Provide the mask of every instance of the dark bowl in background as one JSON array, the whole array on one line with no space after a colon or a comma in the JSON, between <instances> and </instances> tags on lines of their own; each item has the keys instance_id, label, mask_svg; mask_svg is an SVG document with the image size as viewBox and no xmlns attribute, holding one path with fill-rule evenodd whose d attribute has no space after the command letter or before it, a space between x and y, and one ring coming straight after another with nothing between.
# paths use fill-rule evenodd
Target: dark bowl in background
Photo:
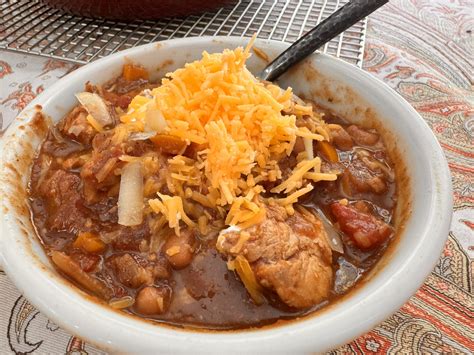
<instances>
[{"instance_id":1,"label":"dark bowl in background","mask_svg":"<svg viewBox=\"0 0 474 355\"><path fill-rule=\"evenodd\" d=\"M237 0L40 0L45 4L70 14L86 17L99 18L128 21L139 20L152 20L167 17L177 17L201 13L206 11L213 10L228 5L237 3Z\"/></svg>"}]
</instances>

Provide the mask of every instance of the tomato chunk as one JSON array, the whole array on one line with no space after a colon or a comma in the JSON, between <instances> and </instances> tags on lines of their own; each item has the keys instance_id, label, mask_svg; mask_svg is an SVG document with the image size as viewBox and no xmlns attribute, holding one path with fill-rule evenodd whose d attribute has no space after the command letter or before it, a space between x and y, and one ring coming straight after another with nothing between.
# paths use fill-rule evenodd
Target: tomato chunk
<instances>
[{"instance_id":1,"label":"tomato chunk","mask_svg":"<svg viewBox=\"0 0 474 355\"><path fill-rule=\"evenodd\" d=\"M372 215L361 211L350 205L345 205L337 202L330 205L331 211L339 223L340 229L350 237L358 248L363 249L370 249L379 245L389 238L393 231L392 227L386 223Z\"/></svg>"}]
</instances>

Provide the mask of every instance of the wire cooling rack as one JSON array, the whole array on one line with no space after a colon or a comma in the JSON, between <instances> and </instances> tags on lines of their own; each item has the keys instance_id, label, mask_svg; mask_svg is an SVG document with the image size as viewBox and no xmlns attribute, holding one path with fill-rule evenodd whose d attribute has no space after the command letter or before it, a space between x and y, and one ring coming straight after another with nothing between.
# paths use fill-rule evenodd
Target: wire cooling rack
<instances>
[{"instance_id":1,"label":"wire cooling rack","mask_svg":"<svg viewBox=\"0 0 474 355\"><path fill-rule=\"evenodd\" d=\"M83 18L63 13L34 0L0 0L0 49L49 57L84 64L121 50L147 43L173 38L212 35L252 36L255 32L259 38L279 40L291 43L347 2L349 0L241 0L235 6L225 7L216 11L180 18L168 18L155 21L134 21L129 23L106 20ZM366 27L366 19L364 19L324 46L324 52L341 58L351 63L361 66L363 56Z\"/></svg>"}]
</instances>

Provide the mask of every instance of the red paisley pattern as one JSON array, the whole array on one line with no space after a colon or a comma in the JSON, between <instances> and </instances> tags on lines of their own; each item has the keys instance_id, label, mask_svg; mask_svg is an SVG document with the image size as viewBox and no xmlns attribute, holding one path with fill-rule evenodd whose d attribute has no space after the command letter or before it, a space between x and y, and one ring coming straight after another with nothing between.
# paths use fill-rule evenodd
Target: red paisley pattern
<instances>
[{"instance_id":1,"label":"red paisley pattern","mask_svg":"<svg viewBox=\"0 0 474 355\"><path fill-rule=\"evenodd\" d=\"M408 354L419 353L474 354L473 268L474 264L474 104L472 54L473 0L392 0L388 4L371 16L369 20L364 62L364 69L383 80L411 103L431 127L444 150L451 170L455 204L449 238L437 265L420 290L396 313L375 329L330 353L335 354ZM40 353L67 353L98 354L100 351L61 330L41 315L22 297L0 269L0 293L4 307L0 309L0 327L9 331L0 335L0 353L10 352L27 353L36 350ZM63 62L0 52L0 100L4 123L9 123L20 110L46 87L76 67Z\"/></svg>"},{"instance_id":2,"label":"red paisley pattern","mask_svg":"<svg viewBox=\"0 0 474 355\"><path fill-rule=\"evenodd\" d=\"M40 76L44 75L52 71L59 70L65 71L65 73L67 73L79 67L79 65L72 65L68 63L52 59L48 59L44 64Z\"/></svg>"},{"instance_id":3,"label":"red paisley pattern","mask_svg":"<svg viewBox=\"0 0 474 355\"><path fill-rule=\"evenodd\" d=\"M19 85L19 89L13 92L4 100L0 103L7 106L10 105L10 107L19 111L23 110L30 102L32 100L40 93L44 90L43 85L38 86L33 92L32 83L27 82Z\"/></svg>"},{"instance_id":4,"label":"red paisley pattern","mask_svg":"<svg viewBox=\"0 0 474 355\"><path fill-rule=\"evenodd\" d=\"M0 60L0 79L1 79L7 75L13 73L13 71L11 67L7 62Z\"/></svg>"},{"instance_id":5,"label":"red paisley pattern","mask_svg":"<svg viewBox=\"0 0 474 355\"><path fill-rule=\"evenodd\" d=\"M70 71L77 67L71 64L55 60L46 60L42 58L0 51L0 138L3 131L6 127L16 116L22 110L39 94L46 88Z\"/></svg>"}]
</instances>

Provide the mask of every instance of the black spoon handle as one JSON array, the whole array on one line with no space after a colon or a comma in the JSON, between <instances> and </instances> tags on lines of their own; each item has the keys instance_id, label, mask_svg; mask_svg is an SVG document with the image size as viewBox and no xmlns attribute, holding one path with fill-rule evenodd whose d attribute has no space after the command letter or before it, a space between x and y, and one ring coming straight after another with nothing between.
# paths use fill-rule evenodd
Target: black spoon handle
<instances>
[{"instance_id":1,"label":"black spoon handle","mask_svg":"<svg viewBox=\"0 0 474 355\"><path fill-rule=\"evenodd\" d=\"M311 54L317 49L380 7L388 2L388 0L352 0L331 15L290 46L287 50L282 53L265 68L260 75L260 79L271 81L276 79L290 68L290 67L299 62Z\"/></svg>"}]
</instances>

